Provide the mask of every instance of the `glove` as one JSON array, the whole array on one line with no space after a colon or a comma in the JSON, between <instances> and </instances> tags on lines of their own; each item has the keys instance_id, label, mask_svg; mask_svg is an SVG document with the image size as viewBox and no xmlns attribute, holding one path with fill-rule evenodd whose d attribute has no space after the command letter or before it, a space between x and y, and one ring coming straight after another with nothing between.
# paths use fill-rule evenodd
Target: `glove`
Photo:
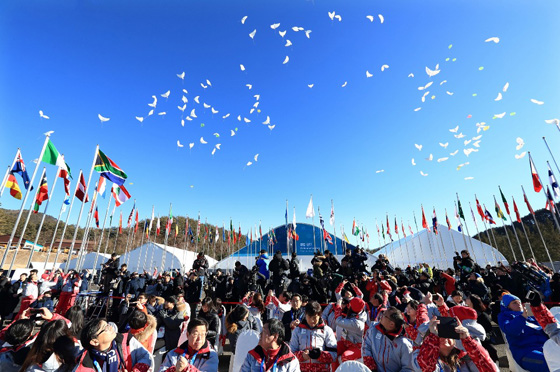
<instances>
[{"instance_id":1,"label":"glove","mask_svg":"<svg viewBox=\"0 0 560 372\"><path fill-rule=\"evenodd\" d=\"M537 307L541 305L542 303L542 298L539 292L533 291L534 295L532 299L529 301L531 306L533 307Z\"/></svg>"},{"instance_id":2,"label":"glove","mask_svg":"<svg viewBox=\"0 0 560 372\"><path fill-rule=\"evenodd\" d=\"M312 359L319 359L321 355L321 350L318 348L314 348L309 351L309 357Z\"/></svg>"}]
</instances>

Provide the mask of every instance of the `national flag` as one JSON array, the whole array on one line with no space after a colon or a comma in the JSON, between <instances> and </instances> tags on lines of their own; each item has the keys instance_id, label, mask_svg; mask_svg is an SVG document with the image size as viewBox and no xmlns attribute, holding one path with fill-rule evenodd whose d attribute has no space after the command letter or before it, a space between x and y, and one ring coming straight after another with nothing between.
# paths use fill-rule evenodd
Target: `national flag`
<instances>
[{"instance_id":1,"label":"national flag","mask_svg":"<svg viewBox=\"0 0 560 372\"><path fill-rule=\"evenodd\" d=\"M523 192L524 196L524 200L530 213L533 215L535 215L535 214L530 204L524 191Z\"/></svg>"},{"instance_id":2,"label":"national flag","mask_svg":"<svg viewBox=\"0 0 560 372\"><path fill-rule=\"evenodd\" d=\"M548 170L549 180L554 196L558 198L560 195L560 188L551 169L547 161L548 166Z\"/></svg>"},{"instance_id":3,"label":"national flag","mask_svg":"<svg viewBox=\"0 0 560 372\"><path fill-rule=\"evenodd\" d=\"M324 221L320 213L319 214L320 223L322 230L325 230Z\"/></svg>"},{"instance_id":4,"label":"national flag","mask_svg":"<svg viewBox=\"0 0 560 372\"><path fill-rule=\"evenodd\" d=\"M105 198L106 184L106 180L105 178L100 176L97 186L97 193L103 197L104 198Z\"/></svg>"},{"instance_id":5,"label":"national flag","mask_svg":"<svg viewBox=\"0 0 560 372\"><path fill-rule=\"evenodd\" d=\"M48 187L47 182L46 173L43 173L43 176L40 183L38 192L37 193L34 206L33 213L37 213L42 202L48 199Z\"/></svg>"},{"instance_id":6,"label":"national flag","mask_svg":"<svg viewBox=\"0 0 560 372\"><path fill-rule=\"evenodd\" d=\"M497 218L501 218L505 221L507 221L506 218L501 209L494 196L495 202L495 209L497 216Z\"/></svg>"},{"instance_id":7,"label":"national flag","mask_svg":"<svg viewBox=\"0 0 560 372\"><path fill-rule=\"evenodd\" d=\"M313 204L312 196L311 196L307 209L306 214L306 218L313 218L315 215Z\"/></svg>"},{"instance_id":8,"label":"national flag","mask_svg":"<svg viewBox=\"0 0 560 372\"><path fill-rule=\"evenodd\" d=\"M325 239L328 243L332 245L333 243L333 241L331 235L325 230L323 230L323 235L324 241Z\"/></svg>"},{"instance_id":9,"label":"national flag","mask_svg":"<svg viewBox=\"0 0 560 372\"><path fill-rule=\"evenodd\" d=\"M169 217L167 220L166 225L166 234L169 235L171 233L171 229L173 221L173 219Z\"/></svg>"},{"instance_id":10,"label":"national flag","mask_svg":"<svg viewBox=\"0 0 560 372\"><path fill-rule=\"evenodd\" d=\"M70 183L71 173L70 168L65 161L64 156L60 154L52 142L49 137L45 151L41 160L42 161L49 164L59 166L59 172L58 177L63 178L67 195L69 195L69 191L68 188Z\"/></svg>"},{"instance_id":11,"label":"national flag","mask_svg":"<svg viewBox=\"0 0 560 372\"><path fill-rule=\"evenodd\" d=\"M429 230L429 229L423 208L424 207L421 207L422 211L422 227Z\"/></svg>"},{"instance_id":12,"label":"national flag","mask_svg":"<svg viewBox=\"0 0 560 372\"><path fill-rule=\"evenodd\" d=\"M297 226L296 221L296 212L294 207L294 210L292 224L294 232L295 232Z\"/></svg>"},{"instance_id":13,"label":"national flag","mask_svg":"<svg viewBox=\"0 0 560 372\"><path fill-rule=\"evenodd\" d=\"M535 166L532 159L531 155L529 154L530 165L532 178L533 184L534 189L537 193L541 191L543 187L541 183Z\"/></svg>"},{"instance_id":14,"label":"national flag","mask_svg":"<svg viewBox=\"0 0 560 372\"><path fill-rule=\"evenodd\" d=\"M450 229L452 228L448 217L447 211L445 211L446 221L446 222L448 226L448 230L452 230Z\"/></svg>"},{"instance_id":15,"label":"national flag","mask_svg":"<svg viewBox=\"0 0 560 372\"><path fill-rule=\"evenodd\" d=\"M246 237L246 245L248 246L252 243L249 236L249 232L248 230Z\"/></svg>"},{"instance_id":16,"label":"national flag","mask_svg":"<svg viewBox=\"0 0 560 372\"><path fill-rule=\"evenodd\" d=\"M459 217L460 216L464 221L465 219L463 211L459 198L457 196L458 213Z\"/></svg>"},{"instance_id":17,"label":"national flag","mask_svg":"<svg viewBox=\"0 0 560 372\"><path fill-rule=\"evenodd\" d=\"M193 232L190 227L189 225L188 230L188 236L190 236L191 243L194 239L194 237Z\"/></svg>"},{"instance_id":18,"label":"national flag","mask_svg":"<svg viewBox=\"0 0 560 372\"><path fill-rule=\"evenodd\" d=\"M10 195L19 200L23 199L22 198L22 194L16 179L14 175L10 173L6 181L5 186L6 187L10 189Z\"/></svg>"},{"instance_id":19,"label":"national flag","mask_svg":"<svg viewBox=\"0 0 560 372\"><path fill-rule=\"evenodd\" d=\"M146 236L147 239L149 236L148 232L148 228L149 224L147 219L146 218L144 226L144 229Z\"/></svg>"},{"instance_id":20,"label":"national flag","mask_svg":"<svg viewBox=\"0 0 560 372\"><path fill-rule=\"evenodd\" d=\"M252 228L251 226L250 233L250 242L252 245L253 239L253 237Z\"/></svg>"},{"instance_id":21,"label":"national flag","mask_svg":"<svg viewBox=\"0 0 560 372\"><path fill-rule=\"evenodd\" d=\"M196 235L198 241L199 239L201 223L200 217L200 213L198 215L197 226Z\"/></svg>"},{"instance_id":22,"label":"national flag","mask_svg":"<svg viewBox=\"0 0 560 372\"><path fill-rule=\"evenodd\" d=\"M129 215L128 221L127 224L127 228L130 228L131 227L132 219L133 221L134 212L136 208L135 207L135 202L133 206L133 207Z\"/></svg>"},{"instance_id":23,"label":"national flag","mask_svg":"<svg viewBox=\"0 0 560 372\"><path fill-rule=\"evenodd\" d=\"M477 198L475 196L476 202L477 210L479 214L482 219L483 220L487 219L486 218L485 214Z\"/></svg>"},{"instance_id":24,"label":"national flag","mask_svg":"<svg viewBox=\"0 0 560 372\"><path fill-rule=\"evenodd\" d=\"M507 214L510 215L509 205L508 204L507 200L504 195L501 189L501 187L499 187L500 192L502 200L504 204Z\"/></svg>"},{"instance_id":25,"label":"national flag","mask_svg":"<svg viewBox=\"0 0 560 372\"><path fill-rule=\"evenodd\" d=\"M159 215L157 219L156 230L156 235L159 236L160 232L161 225L160 224L160 218Z\"/></svg>"},{"instance_id":26,"label":"national flag","mask_svg":"<svg viewBox=\"0 0 560 372\"><path fill-rule=\"evenodd\" d=\"M462 232L462 226L460 217L458 213L457 206L456 204L455 206L455 216L457 221L458 227L458 231L461 232Z\"/></svg>"},{"instance_id":27,"label":"national flag","mask_svg":"<svg viewBox=\"0 0 560 372\"><path fill-rule=\"evenodd\" d=\"M433 210L433 220L432 218L433 226L433 231L437 236L438 232L438 224L435 208Z\"/></svg>"},{"instance_id":28,"label":"national flag","mask_svg":"<svg viewBox=\"0 0 560 372\"><path fill-rule=\"evenodd\" d=\"M547 184L547 191L546 189L547 198L546 209L553 213L555 213L555 203L549 188Z\"/></svg>"},{"instance_id":29,"label":"national flag","mask_svg":"<svg viewBox=\"0 0 560 372\"><path fill-rule=\"evenodd\" d=\"M414 233L409 223L408 225L410 234L413 235L414 235Z\"/></svg>"},{"instance_id":30,"label":"national flag","mask_svg":"<svg viewBox=\"0 0 560 372\"><path fill-rule=\"evenodd\" d=\"M226 242L226 236L225 223L222 228L222 241L225 242Z\"/></svg>"},{"instance_id":31,"label":"national flag","mask_svg":"<svg viewBox=\"0 0 560 372\"><path fill-rule=\"evenodd\" d=\"M178 231L179 233L178 228L178 224L175 224L175 237L179 236L178 235Z\"/></svg>"},{"instance_id":32,"label":"national flag","mask_svg":"<svg viewBox=\"0 0 560 372\"><path fill-rule=\"evenodd\" d=\"M83 174L81 171L78 184L75 192L75 196L81 201L84 203L90 202L87 194L86 185L85 179Z\"/></svg>"},{"instance_id":33,"label":"national flag","mask_svg":"<svg viewBox=\"0 0 560 372\"><path fill-rule=\"evenodd\" d=\"M150 220L148 230L146 231L146 235L147 239L149 237L149 233L151 233L151 229L152 229L153 222L155 218L154 210L154 206L153 205L152 210L151 218Z\"/></svg>"},{"instance_id":34,"label":"national flag","mask_svg":"<svg viewBox=\"0 0 560 372\"><path fill-rule=\"evenodd\" d=\"M385 229L383 223L382 224L381 230L383 238L385 241Z\"/></svg>"},{"instance_id":35,"label":"national flag","mask_svg":"<svg viewBox=\"0 0 560 372\"><path fill-rule=\"evenodd\" d=\"M260 221L259 224L259 240L262 240L262 227Z\"/></svg>"},{"instance_id":36,"label":"national flag","mask_svg":"<svg viewBox=\"0 0 560 372\"><path fill-rule=\"evenodd\" d=\"M139 225L139 215L138 210L136 210L135 225L135 227L134 232L136 233L138 229Z\"/></svg>"},{"instance_id":37,"label":"national flag","mask_svg":"<svg viewBox=\"0 0 560 372\"><path fill-rule=\"evenodd\" d=\"M231 238L230 231L226 231L227 240L227 244L230 245L231 243Z\"/></svg>"},{"instance_id":38,"label":"national flag","mask_svg":"<svg viewBox=\"0 0 560 372\"><path fill-rule=\"evenodd\" d=\"M490 213L486 208L484 205L485 217L485 218L489 223L490 224L496 224L496 223L493 219L492 215Z\"/></svg>"},{"instance_id":39,"label":"national flag","mask_svg":"<svg viewBox=\"0 0 560 372\"><path fill-rule=\"evenodd\" d=\"M127 177L126 173L114 162L108 157L98 148L94 167L95 171L99 172L102 176L106 178L115 184L121 186L123 185Z\"/></svg>"},{"instance_id":40,"label":"national flag","mask_svg":"<svg viewBox=\"0 0 560 372\"><path fill-rule=\"evenodd\" d=\"M63 178L64 182L64 187L66 195L66 196L70 196L70 180L68 177L68 172L67 172L61 168L60 167L57 173L57 177L62 178Z\"/></svg>"},{"instance_id":41,"label":"national flag","mask_svg":"<svg viewBox=\"0 0 560 372\"><path fill-rule=\"evenodd\" d=\"M29 189L30 183L30 179L28 174L26 168L25 164L22 158L21 152L18 148L18 150L16 154L16 159L13 166L10 171L10 173L14 174L15 173L19 173L22 178L24 185L25 189ZM31 190L33 190L33 187L31 187Z\"/></svg>"},{"instance_id":42,"label":"national flag","mask_svg":"<svg viewBox=\"0 0 560 372\"><path fill-rule=\"evenodd\" d=\"M399 234L397 221L395 216L395 233L398 235Z\"/></svg>"},{"instance_id":43,"label":"national flag","mask_svg":"<svg viewBox=\"0 0 560 372\"><path fill-rule=\"evenodd\" d=\"M352 232L352 235L356 235L355 231L356 229L356 223L354 218L352 228L351 234Z\"/></svg>"},{"instance_id":44,"label":"national flag","mask_svg":"<svg viewBox=\"0 0 560 372\"><path fill-rule=\"evenodd\" d=\"M346 234L343 232L343 235L342 233L344 241L349 244L350 243L348 238Z\"/></svg>"},{"instance_id":45,"label":"national flag","mask_svg":"<svg viewBox=\"0 0 560 372\"><path fill-rule=\"evenodd\" d=\"M231 235L233 235L233 244L236 244L237 242L237 235L235 232Z\"/></svg>"},{"instance_id":46,"label":"national flag","mask_svg":"<svg viewBox=\"0 0 560 372\"><path fill-rule=\"evenodd\" d=\"M241 233L241 229L239 225L238 234L238 241L241 241L242 234Z\"/></svg>"},{"instance_id":47,"label":"national flag","mask_svg":"<svg viewBox=\"0 0 560 372\"><path fill-rule=\"evenodd\" d=\"M516 219L518 223L521 223L522 221L520 215L520 213L517 206L515 201L513 197L512 196L513 201L514 211L516 215Z\"/></svg>"},{"instance_id":48,"label":"national flag","mask_svg":"<svg viewBox=\"0 0 560 372\"><path fill-rule=\"evenodd\" d=\"M476 228L478 229L477 224L475 217L474 212L472 208L472 206L470 206L471 213L473 220L474 223Z\"/></svg>"},{"instance_id":49,"label":"national flag","mask_svg":"<svg viewBox=\"0 0 560 372\"><path fill-rule=\"evenodd\" d=\"M112 193L115 200L116 205L119 206L123 204L125 202L130 199L130 195L128 191L124 186L125 185L119 186L113 183L112 189Z\"/></svg>"},{"instance_id":50,"label":"national flag","mask_svg":"<svg viewBox=\"0 0 560 372\"><path fill-rule=\"evenodd\" d=\"M219 240L219 229L217 225L215 228L215 242L216 244ZM261 233L261 237L262 239L262 235Z\"/></svg>"},{"instance_id":51,"label":"national flag","mask_svg":"<svg viewBox=\"0 0 560 372\"><path fill-rule=\"evenodd\" d=\"M97 205L94 213L94 215L96 226L98 229L99 227L99 219L98 208Z\"/></svg>"},{"instance_id":52,"label":"national flag","mask_svg":"<svg viewBox=\"0 0 560 372\"><path fill-rule=\"evenodd\" d=\"M286 205L285 218L285 224L287 227L288 223L288 208Z\"/></svg>"},{"instance_id":53,"label":"national flag","mask_svg":"<svg viewBox=\"0 0 560 372\"><path fill-rule=\"evenodd\" d=\"M331 208L330 221L330 225L333 226L334 226L335 222L335 219L334 206L335 205L331 204Z\"/></svg>"},{"instance_id":54,"label":"national flag","mask_svg":"<svg viewBox=\"0 0 560 372\"><path fill-rule=\"evenodd\" d=\"M119 234L122 234L122 209L120 212L119 227Z\"/></svg>"},{"instance_id":55,"label":"national flag","mask_svg":"<svg viewBox=\"0 0 560 372\"><path fill-rule=\"evenodd\" d=\"M404 237L406 237L406 234L403 222L402 221L401 219L401 229L403 233Z\"/></svg>"}]
</instances>

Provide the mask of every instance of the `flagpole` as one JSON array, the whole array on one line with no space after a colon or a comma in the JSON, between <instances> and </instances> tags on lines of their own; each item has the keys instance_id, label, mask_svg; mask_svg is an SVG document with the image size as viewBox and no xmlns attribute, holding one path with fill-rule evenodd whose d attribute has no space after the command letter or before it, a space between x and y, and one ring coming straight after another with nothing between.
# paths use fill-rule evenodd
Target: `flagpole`
<instances>
[{"instance_id":1,"label":"flagpole","mask_svg":"<svg viewBox=\"0 0 560 372\"><path fill-rule=\"evenodd\" d=\"M84 201L82 201L78 218L76 225L76 227L69 252L71 253L72 252L74 248L75 242L79 228L79 225L83 211L84 206L86 203L87 198L87 194L89 191L89 187L93 172L97 157L99 148L98 144L95 151L93 160L85 190ZM78 181L78 185L79 183L81 181Z\"/></svg>"},{"instance_id":2,"label":"flagpole","mask_svg":"<svg viewBox=\"0 0 560 372\"><path fill-rule=\"evenodd\" d=\"M106 213L104 217L100 236L95 258L93 268L93 272L96 273L97 271L97 264L104 235L105 226L109 211L111 203L112 198L112 194L110 191L109 196L109 200L107 206Z\"/></svg>"},{"instance_id":3,"label":"flagpole","mask_svg":"<svg viewBox=\"0 0 560 372\"><path fill-rule=\"evenodd\" d=\"M457 251L456 245L454 239L453 234L449 231L451 231L451 229L449 226L448 231L449 235L451 236L453 248L454 248L454 251ZM446 208L445 209L446 219L448 219L448 216Z\"/></svg>"},{"instance_id":4,"label":"flagpole","mask_svg":"<svg viewBox=\"0 0 560 372\"><path fill-rule=\"evenodd\" d=\"M486 229L487 236L488 234L488 230L490 230L490 234L492 237L493 238L495 247L498 252L500 252L495 237L492 226L490 224L490 228L487 228L487 226L483 218L483 223ZM492 251L494 258L496 262L498 261L494 251ZM487 210L487 209L485 205L484 206L485 213Z\"/></svg>"},{"instance_id":5,"label":"flagpole","mask_svg":"<svg viewBox=\"0 0 560 372\"><path fill-rule=\"evenodd\" d=\"M331 213L332 215L329 221L329 223L333 226L334 244L334 248L335 256L337 253L337 241L336 230L334 212L334 206L333 199L331 199ZM332 222L331 224L331 220L332 218Z\"/></svg>"},{"instance_id":6,"label":"flagpole","mask_svg":"<svg viewBox=\"0 0 560 372\"><path fill-rule=\"evenodd\" d=\"M167 226L169 223L169 221L171 214L172 203L170 203L170 211L166 225L166 232L164 238L164 254L162 260L162 270L160 271L164 272L165 270L165 264L167 252L167 245L170 227L167 230Z\"/></svg>"},{"instance_id":7,"label":"flagpole","mask_svg":"<svg viewBox=\"0 0 560 372\"><path fill-rule=\"evenodd\" d=\"M506 208L506 212L508 212L508 217L510 221L512 230L513 230L516 240L520 249L523 259L524 262L525 260L525 258L522 247L513 222L511 216L509 212L509 208ZM498 186L501 193L503 195L502 191L500 186ZM506 204L508 202L504 200L504 204ZM515 258L515 253L514 255L514 260Z\"/></svg>"},{"instance_id":8,"label":"flagpole","mask_svg":"<svg viewBox=\"0 0 560 372\"><path fill-rule=\"evenodd\" d=\"M31 267L31 263L34 251L39 239L40 233L42 229L43 225L50 202L53 196L57 181L59 177L55 177L52 187L50 196L48 198L44 209L43 214L36 236L33 247L30 253L26 267ZM57 173L58 175L58 170Z\"/></svg>"},{"instance_id":9,"label":"flagpole","mask_svg":"<svg viewBox=\"0 0 560 372\"><path fill-rule=\"evenodd\" d=\"M15 259L20 249L21 244L32 213L32 207L30 206L22 231L17 244L16 249L12 258L8 271L8 273L11 272L15 261ZM46 171L46 167L44 167L42 172L41 179L42 180L45 175ZM37 187L34 199L36 199L38 194L40 190L40 187ZM6 247L6 252L8 252L11 245L11 242L9 242ZM31 249L34 250L34 247ZM17 228L17 223L16 226ZM1 264L0 267L1 269Z\"/></svg>"},{"instance_id":10,"label":"flagpole","mask_svg":"<svg viewBox=\"0 0 560 372\"><path fill-rule=\"evenodd\" d=\"M403 231L403 237L405 244L406 254L407 252L408 265L411 266L412 264L410 257L410 255L407 242L406 239L406 234L404 230ZM401 227L403 227L402 218L401 219ZM395 215L395 219L396 221L396 217ZM398 232L397 235L399 236ZM399 240L400 242L400 237Z\"/></svg>"},{"instance_id":11,"label":"flagpole","mask_svg":"<svg viewBox=\"0 0 560 372\"><path fill-rule=\"evenodd\" d=\"M556 271L553 262L546 244L539 226L536 218L535 214L531 213L539 234L548 257L552 268L554 272ZM523 192L526 198L526 195L523 186L521 186ZM533 258L537 261L536 257L533 253ZM547 200L548 202L548 198L547 196Z\"/></svg>"},{"instance_id":12,"label":"flagpole","mask_svg":"<svg viewBox=\"0 0 560 372\"><path fill-rule=\"evenodd\" d=\"M484 257L485 261L484 266L489 262L487 257L486 254L485 249L483 245L483 243L481 239L481 235L477 225L471 203L469 200L469 205L477 233L477 235ZM489 242L490 240L488 236Z\"/></svg>"},{"instance_id":13,"label":"flagpole","mask_svg":"<svg viewBox=\"0 0 560 372\"><path fill-rule=\"evenodd\" d=\"M517 260L512 244L507 231L506 226L504 222L504 216L502 211L501 213L503 217L497 216L498 219L499 217L502 221L502 224L511 250L513 255L514 261L518 261ZM498 205L497 202L495 195L493 195L495 203L495 205Z\"/></svg>"},{"instance_id":14,"label":"flagpole","mask_svg":"<svg viewBox=\"0 0 560 372\"><path fill-rule=\"evenodd\" d=\"M544 141L547 148L552 158L559 173L560 173L560 168L557 163L553 154L547 142L545 137L543 135L543 141ZM1 193L0 195L1 197Z\"/></svg>"},{"instance_id":15,"label":"flagpole","mask_svg":"<svg viewBox=\"0 0 560 372\"><path fill-rule=\"evenodd\" d=\"M532 157L530 152L528 152L529 157L531 160L532 165L533 163L534 168L540 183L543 188L543 193L546 199L548 205L549 199L547 194L548 193L544 191L544 185L537 169L536 166L534 166L534 162L532 162ZM560 233L560 225L554 211L551 211L552 216L557 229ZM553 204L553 208L555 209L556 208ZM554 200L552 200L552 203L554 203ZM554 269L554 266L551 267ZM548 251L547 249L547 253L548 255Z\"/></svg>"},{"instance_id":16,"label":"flagpole","mask_svg":"<svg viewBox=\"0 0 560 372\"><path fill-rule=\"evenodd\" d=\"M376 227L378 234L378 241L379 247L381 247L380 234L378 225L378 221L376 217L375 222L376 220Z\"/></svg>"},{"instance_id":17,"label":"flagpole","mask_svg":"<svg viewBox=\"0 0 560 372\"><path fill-rule=\"evenodd\" d=\"M15 155L11 166L8 166L8 168L4 176L2 184L0 186L0 197L1 197L3 193L5 188L5 184L9 175L11 168L12 170L17 160L18 154L20 154L20 148L18 148ZM25 184L22 185L25 187ZM41 156L40 160L42 158Z\"/></svg>"},{"instance_id":18,"label":"flagpole","mask_svg":"<svg viewBox=\"0 0 560 372\"><path fill-rule=\"evenodd\" d=\"M311 195L310 205L312 208L312 213L311 218L312 216L313 232L313 250L315 253L316 247L316 235L315 237L316 232L314 222L314 217L315 213L314 212L314 208L312 202L312 193ZM309 212L309 207L308 210L307 212Z\"/></svg>"},{"instance_id":19,"label":"flagpole","mask_svg":"<svg viewBox=\"0 0 560 372\"><path fill-rule=\"evenodd\" d=\"M76 196L74 191L72 198L68 212L65 220L63 229L55 257L52 270L54 271L56 266L57 261L60 253L62 244L68 224L68 222ZM51 245L54 244L56 234L56 230L51 241ZM80 168L80 175L78 179L79 180L80 179L82 174L82 170ZM77 190L78 184L79 183L77 183L75 191ZM71 255L68 255L67 260L67 262L70 256Z\"/></svg>"},{"instance_id":20,"label":"flagpole","mask_svg":"<svg viewBox=\"0 0 560 372\"><path fill-rule=\"evenodd\" d=\"M476 254L472 243L472 237L470 234L466 220L464 217L464 212L462 211L462 207L460 207L460 201L458 195L458 193L456 193L457 201L456 209L459 205L459 219L461 219L462 218L465 224L465 228L469 237L468 241L476 263L477 260ZM465 248L466 249L468 250L467 240L466 240L464 232L465 231L461 231L464 240ZM485 255L484 248L483 250L483 254ZM462 214L463 216L460 215Z\"/></svg>"},{"instance_id":21,"label":"flagpole","mask_svg":"<svg viewBox=\"0 0 560 372\"><path fill-rule=\"evenodd\" d=\"M93 195L92 202L91 206L86 219L85 231L80 245L80 249L78 251L78 257L76 269L77 271L81 270L81 267L83 263L85 256L84 252L87 251L88 245L87 241L88 241L89 234L94 214L94 210L97 206L97 197L98 193L97 192L98 182L96 182Z\"/></svg>"},{"instance_id":22,"label":"flagpole","mask_svg":"<svg viewBox=\"0 0 560 372\"><path fill-rule=\"evenodd\" d=\"M0 197L1 197L4 191L6 182L9 175L10 171L12 168L13 167L8 166L5 174L3 178L2 184L0 186Z\"/></svg>"},{"instance_id":23,"label":"flagpole","mask_svg":"<svg viewBox=\"0 0 560 372\"><path fill-rule=\"evenodd\" d=\"M419 241L420 249L423 255L423 249L421 239L419 235L419 231L417 222L415 214L415 212L413 209L413 216L415 224L415 225L417 232L417 236L419 237ZM432 256L433 258L433 254L432 252ZM418 264L418 262L415 263ZM431 248L430 249L431 251Z\"/></svg>"},{"instance_id":24,"label":"flagpole","mask_svg":"<svg viewBox=\"0 0 560 372\"><path fill-rule=\"evenodd\" d=\"M28 197L41 161L45 152L45 150L49 140L50 134L46 134L46 138L36 165L31 179L29 183L29 187L26 188L26 192L19 211L18 216L15 223L9 240L6 246L6 249L0 263L0 270L4 264L11 246L18 226ZM23 236L25 231L25 227L21 234ZM18 253L14 252L14 257ZM19 248L19 244L16 249L17 251Z\"/></svg>"},{"instance_id":25,"label":"flagpole","mask_svg":"<svg viewBox=\"0 0 560 372\"><path fill-rule=\"evenodd\" d=\"M63 200L55 226L55 228L52 237L44 264L42 270L45 271L47 266L48 260L52 251L52 249L56 235L59 225L65 204Z\"/></svg>"},{"instance_id":26,"label":"flagpole","mask_svg":"<svg viewBox=\"0 0 560 372\"><path fill-rule=\"evenodd\" d=\"M186 253L188 250L188 241L187 237L188 233L188 215L186 215L185 230L185 237L183 255L183 259L182 268L183 276L186 272L186 268L184 263L186 262Z\"/></svg>"},{"instance_id":27,"label":"flagpole","mask_svg":"<svg viewBox=\"0 0 560 372\"><path fill-rule=\"evenodd\" d=\"M525 236L528 243L529 248L531 252L532 257L536 260L536 258L531 245L530 242L529 238L524 225L523 220L524 219L520 218L521 222L521 225ZM522 255L524 259L525 262L526 260L522 250ZM514 198L512 195L512 199L514 202L515 205L515 201Z\"/></svg>"},{"instance_id":28,"label":"flagpole","mask_svg":"<svg viewBox=\"0 0 560 372\"><path fill-rule=\"evenodd\" d=\"M415 247L413 233L412 233L410 238L413 251L414 261L413 261L411 266L414 267L414 266L417 262L416 248ZM412 232L410 227L410 223L407 219L407 223L409 227L409 232ZM401 225L403 223L401 218Z\"/></svg>"}]
</instances>

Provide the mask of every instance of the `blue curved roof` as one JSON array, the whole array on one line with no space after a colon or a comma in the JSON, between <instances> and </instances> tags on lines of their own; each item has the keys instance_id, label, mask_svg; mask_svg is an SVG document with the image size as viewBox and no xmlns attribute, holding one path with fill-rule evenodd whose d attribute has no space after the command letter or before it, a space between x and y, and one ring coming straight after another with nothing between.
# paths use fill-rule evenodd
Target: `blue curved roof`
<instances>
[{"instance_id":1,"label":"blue curved roof","mask_svg":"<svg viewBox=\"0 0 560 372\"><path fill-rule=\"evenodd\" d=\"M279 226L273 229L277 240L270 242L269 234L264 234L261 242L257 239L250 244L237 251L232 255L239 256L256 255L262 249L266 250L271 254L277 251L281 251L283 255L291 254L294 250L294 242L297 255L313 255L316 250L324 251L328 250L337 255L343 255L346 248L354 250L355 246L345 242L339 237L335 238L333 234L329 232L333 240L333 244L323 241L321 227L305 223L298 223L296 230L300 240L296 241L291 240L288 244L287 237L287 229L285 225ZM313 237L315 234L315 242Z\"/></svg>"}]
</instances>

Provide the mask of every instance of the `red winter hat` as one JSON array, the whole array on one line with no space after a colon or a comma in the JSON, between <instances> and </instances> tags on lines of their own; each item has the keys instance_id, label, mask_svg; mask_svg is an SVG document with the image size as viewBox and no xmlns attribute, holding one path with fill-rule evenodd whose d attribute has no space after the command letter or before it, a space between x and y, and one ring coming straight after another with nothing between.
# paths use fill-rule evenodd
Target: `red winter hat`
<instances>
[{"instance_id":1,"label":"red winter hat","mask_svg":"<svg viewBox=\"0 0 560 372\"><path fill-rule=\"evenodd\" d=\"M475 310L471 308L464 306L453 306L455 307L451 307L449 311L451 316L456 317L454 316L458 317L461 322L465 320L470 319L476 320L477 318L477 314Z\"/></svg>"},{"instance_id":2,"label":"red winter hat","mask_svg":"<svg viewBox=\"0 0 560 372\"><path fill-rule=\"evenodd\" d=\"M359 313L363 310L365 306L365 303L361 298L355 297L349 303L350 308L353 312L358 314Z\"/></svg>"}]
</instances>

